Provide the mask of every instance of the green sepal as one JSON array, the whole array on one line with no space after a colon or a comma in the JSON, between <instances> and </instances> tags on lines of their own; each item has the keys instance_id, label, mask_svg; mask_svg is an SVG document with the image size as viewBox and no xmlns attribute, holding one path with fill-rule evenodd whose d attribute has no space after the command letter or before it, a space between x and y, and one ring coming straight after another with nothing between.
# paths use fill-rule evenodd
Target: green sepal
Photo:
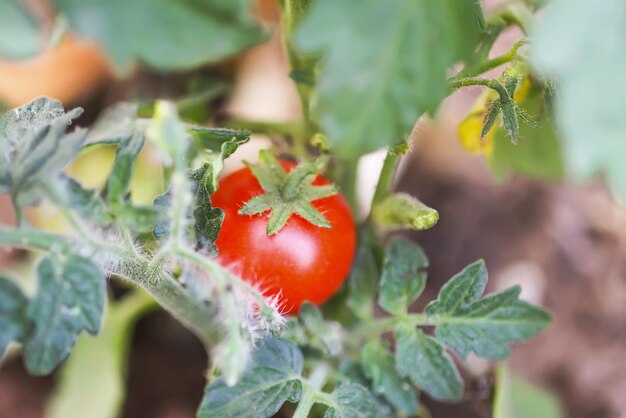
<instances>
[{"instance_id":1,"label":"green sepal","mask_svg":"<svg viewBox=\"0 0 626 418\"><path fill-rule=\"evenodd\" d=\"M386 229L394 230L401 229L423 230L431 228L438 222L439 214L436 210L427 206L414 197L404 193L396 193L389 196L384 200L375 206L372 211L372 216L377 225Z\"/></svg>"},{"instance_id":2,"label":"green sepal","mask_svg":"<svg viewBox=\"0 0 626 418\"><path fill-rule=\"evenodd\" d=\"M238 212L241 215L259 215L271 210L267 226L267 235L271 236L281 230L293 214L298 215L312 224L322 228L330 229L332 226L322 213L311 204L312 201L328 197L338 193L335 185L312 185L313 181L326 164L326 159L322 158L312 161L303 162L287 173L279 161L266 150L262 150L259 155L259 164L255 165L245 162L263 189L265 193L252 198L243 205Z\"/></svg>"},{"instance_id":3,"label":"green sepal","mask_svg":"<svg viewBox=\"0 0 626 418\"><path fill-rule=\"evenodd\" d=\"M483 139L491 129L496 121L500 113L502 107L499 99L493 101L489 106L484 116L483 122L483 126L480 134L480 138Z\"/></svg>"}]
</instances>

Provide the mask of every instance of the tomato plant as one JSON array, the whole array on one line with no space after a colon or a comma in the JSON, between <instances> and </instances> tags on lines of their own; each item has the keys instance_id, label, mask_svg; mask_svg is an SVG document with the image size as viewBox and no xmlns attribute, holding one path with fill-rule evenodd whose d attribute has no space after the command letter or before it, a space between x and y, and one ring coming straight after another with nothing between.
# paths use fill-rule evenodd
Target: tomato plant
<instances>
[{"instance_id":1,"label":"tomato plant","mask_svg":"<svg viewBox=\"0 0 626 418\"><path fill-rule=\"evenodd\" d=\"M457 90L473 87L484 91L458 129L464 147L485 156L494 174L502 179L516 173L541 179L587 178L603 170L614 189L624 191L618 137L623 136L623 94L593 95L594 73L601 74L606 92L623 91L624 78L615 73L625 48L592 49L586 37L605 19L609 30L623 34L624 15L613 0L601 0L570 26L566 0L554 0L545 9L545 20L534 29L534 16L545 2L520 0L486 11L476 0L280 0L280 20L270 30L258 21L248 1L52 0L44 13L27 2L7 0L0 3L0 71L32 57L64 56L68 43L81 38L100 59L93 68L64 62L81 76L71 85L85 92L81 79L102 83L109 75L109 63L119 82L102 101L119 97L119 103L87 103L87 110L65 106L80 98L66 89L68 71L44 73L64 76L50 91L32 82L5 101L11 107L14 96L25 102L0 116L0 194L6 195L15 210L16 225L0 225L0 245L38 255L23 261L30 269L5 269L0 276L0 355L17 346L29 373L42 376L62 368L59 387L46 411L52 417L118 417L125 395L124 376L132 326L139 316L161 307L191 331L206 347L210 373L196 417L270 417L278 413L297 417L430 417L425 397L436 402L462 401L469 355L501 363L511 354L512 344L529 340L546 328L551 318L548 312L523 300L519 285L485 295L489 276L484 259L468 264L436 292L425 292L430 261L422 248L400 231L420 231L435 226L440 214L415 196L395 189L400 163L419 150L417 122L436 117L442 101ZM237 55L276 44L283 42L270 67L289 64L282 77L299 101L295 118L256 120L228 107L232 87L255 90L239 79ZM527 388L498 365L494 417L507 410L506 387ZM357 186L367 181L358 168L374 151L383 155L371 186L373 196L365 196ZM91 159L115 152L100 185L87 187ZM225 167L250 145L263 143L263 150L242 168L225 175ZM502 55L491 52L499 35L516 26L522 34ZM26 213L32 210L53 211L63 226L38 225ZM554 39L569 39L569 26L586 30L562 55ZM608 145L587 152L586 141L599 125ZM98 394L99 406L81 405L73 400L88 392ZM92 364L102 378L84 379L84 364ZM142 181L159 193L138 197ZM585 60L581 48L592 52L594 60ZM598 6L604 19L593 20ZM0 85L19 85L7 78Z\"/></svg>"},{"instance_id":2,"label":"tomato plant","mask_svg":"<svg viewBox=\"0 0 626 418\"><path fill-rule=\"evenodd\" d=\"M293 200L300 200L294 213L289 213L284 225L271 235L267 234L272 217L267 219L263 212L256 214L241 213L245 203L266 193L259 180L249 168L244 168L223 178L220 182L218 191L212 195L213 205L224 210L224 220L216 242L219 252L218 260L243 278L263 290L265 296L278 298L277 302L283 313L297 312L303 302L308 301L318 305L324 302L337 291L348 275L354 256L356 241L355 225L347 202L343 196L336 194L309 202L298 195L305 194L299 184ZM310 204L318 213L312 216L322 216L329 223L321 227L301 216L301 207ZM272 215L290 202L281 196L289 193L284 189L273 197ZM320 175L311 182L312 186L330 186L330 181ZM279 164L290 173L296 164L282 160ZM267 192L271 193L271 185L267 185ZM286 184L288 179L285 175L283 180Z\"/></svg>"}]
</instances>

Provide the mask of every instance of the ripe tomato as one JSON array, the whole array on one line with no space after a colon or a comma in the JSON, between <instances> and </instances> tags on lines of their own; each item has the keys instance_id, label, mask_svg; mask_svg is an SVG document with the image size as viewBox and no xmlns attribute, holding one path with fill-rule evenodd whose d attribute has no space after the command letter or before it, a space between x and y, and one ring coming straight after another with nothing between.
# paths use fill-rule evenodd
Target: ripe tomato
<instances>
[{"instance_id":1,"label":"ripe tomato","mask_svg":"<svg viewBox=\"0 0 626 418\"><path fill-rule=\"evenodd\" d=\"M297 313L304 300L319 305L331 297L339 288L348 274L353 260L356 243L356 232L353 218L345 198L339 193L310 203L323 214L333 227L329 229L316 226L293 213L283 228L271 237L266 234L268 211L260 215L239 215L238 210L251 198L263 193L262 188L250 169L245 167L221 179L218 191L212 195L213 205L224 210L225 218L216 243L219 252L218 257L219 262L247 281L255 285L268 297L277 296L283 313ZM312 185L325 185L331 183L321 175L313 181ZM281 160L282 166L289 172L296 164Z\"/></svg>"}]
</instances>

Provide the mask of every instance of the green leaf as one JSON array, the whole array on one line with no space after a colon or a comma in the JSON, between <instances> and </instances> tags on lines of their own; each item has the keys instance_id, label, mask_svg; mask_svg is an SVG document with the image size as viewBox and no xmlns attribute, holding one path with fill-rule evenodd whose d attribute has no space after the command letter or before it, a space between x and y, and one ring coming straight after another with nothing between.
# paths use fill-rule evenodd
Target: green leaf
<instances>
[{"instance_id":1,"label":"green leaf","mask_svg":"<svg viewBox=\"0 0 626 418\"><path fill-rule=\"evenodd\" d=\"M443 286L437 299L429 304L425 311L435 324L437 338L453 349L464 359L472 351L481 357L498 360L502 360L510 355L509 343L528 340L545 328L550 321L550 315L544 310L519 300L519 294L521 290L518 286L481 298L487 283L487 272L484 261L480 260L467 267Z\"/></svg>"},{"instance_id":2,"label":"green leaf","mask_svg":"<svg viewBox=\"0 0 626 418\"><path fill-rule=\"evenodd\" d=\"M78 213L83 219L94 220L103 225L109 225L113 220L113 216L111 212L97 190L92 190L84 189L80 183L68 176L62 174L61 179L61 185L65 199L70 207Z\"/></svg>"},{"instance_id":3,"label":"green leaf","mask_svg":"<svg viewBox=\"0 0 626 418\"><path fill-rule=\"evenodd\" d=\"M222 377L209 384L197 414L197 418L228 417L251 418L263 418L270 417L278 411L285 401L296 402L300 399L302 392L301 375L303 367L303 360L301 352L295 344L278 338L268 338L259 343L250 366L235 386L228 387Z\"/></svg>"},{"instance_id":4,"label":"green leaf","mask_svg":"<svg viewBox=\"0 0 626 418\"><path fill-rule=\"evenodd\" d=\"M356 383L361 385L364 387L369 387L370 382L363 372L363 365L352 359L342 361L339 366L340 381L348 380L351 383ZM371 396L376 405L377 418L396 418L397 414L392 409L381 397L371 393Z\"/></svg>"},{"instance_id":5,"label":"green leaf","mask_svg":"<svg viewBox=\"0 0 626 418\"><path fill-rule=\"evenodd\" d=\"M551 393L524 380L512 374L510 370L502 363L496 370L496 392L493 404L493 418L564 418L565 414L559 402Z\"/></svg>"},{"instance_id":6,"label":"green leaf","mask_svg":"<svg viewBox=\"0 0 626 418\"><path fill-rule=\"evenodd\" d=\"M248 13L249 1L209 0L161 0L156 4L151 0L111 0L104 2L97 0L55 0L56 8L67 17L73 30L85 36L99 41L105 47L119 71L128 72L136 59L160 70L177 70L193 68L203 64L217 62L265 39L265 35L259 28Z\"/></svg>"},{"instance_id":7,"label":"green leaf","mask_svg":"<svg viewBox=\"0 0 626 418\"><path fill-rule=\"evenodd\" d=\"M519 126L516 109L514 102L512 100L509 102L501 104L502 119L504 127L508 137L513 144L517 144L519 140Z\"/></svg>"},{"instance_id":8,"label":"green leaf","mask_svg":"<svg viewBox=\"0 0 626 418\"><path fill-rule=\"evenodd\" d=\"M325 321L319 308L305 301L301 306L298 318L307 334L307 344L318 348L328 356L336 356L342 351L342 345L343 331L339 323Z\"/></svg>"},{"instance_id":9,"label":"green leaf","mask_svg":"<svg viewBox=\"0 0 626 418\"><path fill-rule=\"evenodd\" d=\"M210 196L212 188L212 184L215 174L215 168L208 164L204 164L200 169L193 171L190 176L192 183L192 191L194 198L193 214L195 237L198 248L203 249L209 248L211 253L214 249L214 244L217 239L224 217L223 209L213 208Z\"/></svg>"},{"instance_id":10,"label":"green leaf","mask_svg":"<svg viewBox=\"0 0 626 418\"><path fill-rule=\"evenodd\" d=\"M105 278L99 268L88 259L80 256L72 255L61 260L49 257L42 260L38 267L38 279L39 287L35 298L31 300L27 308L27 315L35 324L35 331L26 344L24 352L26 366L30 373L37 375L48 374L67 357L79 334L84 330L94 335L99 331L105 298Z\"/></svg>"},{"instance_id":11,"label":"green leaf","mask_svg":"<svg viewBox=\"0 0 626 418\"><path fill-rule=\"evenodd\" d=\"M418 400L414 389L406 379L400 377L397 372L394 365L394 358L386 342L374 340L368 343L362 350L362 357L363 369L367 377L373 381L372 386L375 393L380 394L386 398L390 404L407 415L416 415L418 411Z\"/></svg>"},{"instance_id":12,"label":"green leaf","mask_svg":"<svg viewBox=\"0 0 626 418\"><path fill-rule=\"evenodd\" d=\"M600 0L592 2L578 2L574 8L569 0L553 0L544 9L544 13L533 34L534 63L544 75L555 80L557 89L555 107L557 124L562 135L562 142L568 174L579 180L585 180L602 173L614 190L626 197L626 166L623 161L626 150L624 138L626 131L626 119L623 114L626 107L626 79L623 75L623 69L626 64L626 48L622 47L626 34L626 4L619 0Z\"/></svg>"},{"instance_id":13,"label":"green leaf","mask_svg":"<svg viewBox=\"0 0 626 418\"><path fill-rule=\"evenodd\" d=\"M324 418L378 418L377 407L372 394L364 387L357 383L343 382L331 393L337 404L335 408L328 408L325 413Z\"/></svg>"},{"instance_id":14,"label":"green leaf","mask_svg":"<svg viewBox=\"0 0 626 418\"><path fill-rule=\"evenodd\" d=\"M401 143L423 111L434 114L440 102L449 93L446 81L447 72L454 63L470 56L480 37L479 22L483 15L477 1L469 0L398 0L384 3L378 0L317 0L296 32L295 45L302 53L323 53L313 110L325 132L331 140L336 156L352 159L379 148Z\"/></svg>"},{"instance_id":15,"label":"green leaf","mask_svg":"<svg viewBox=\"0 0 626 418\"><path fill-rule=\"evenodd\" d=\"M144 143L144 133L135 129L129 137L121 139L117 150L113 166L107 182L107 200L113 208L118 208L125 204L126 198L129 191L135 159L143 147Z\"/></svg>"},{"instance_id":16,"label":"green leaf","mask_svg":"<svg viewBox=\"0 0 626 418\"><path fill-rule=\"evenodd\" d=\"M37 199L27 194L36 187L44 185L57 176L61 171L79 152L86 135L86 130L76 130L69 134L65 133L67 126L82 113L82 109L77 108L65 113L59 101L44 98L39 98L6 113L0 119L0 155L0 193L11 192L14 196L20 194L22 203L31 203Z\"/></svg>"},{"instance_id":17,"label":"green leaf","mask_svg":"<svg viewBox=\"0 0 626 418\"><path fill-rule=\"evenodd\" d=\"M423 291L426 281L426 274L424 270L428 265L428 260L422 249L417 245L403 237L398 236L391 239L386 249L378 302L383 309L392 314L399 315L405 314L408 308Z\"/></svg>"},{"instance_id":18,"label":"green leaf","mask_svg":"<svg viewBox=\"0 0 626 418\"><path fill-rule=\"evenodd\" d=\"M352 270L348 279L349 293L346 304L358 318L367 320L373 317L374 299L378 289L379 275L379 270L374 256L370 248L363 246L358 251Z\"/></svg>"},{"instance_id":19,"label":"green leaf","mask_svg":"<svg viewBox=\"0 0 626 418\"><path fill-rule=\"evenodd\" d=\"M205 174L205 178L204 182L210 194L215 193L218 187L218 179L224 167L224 160L229 157L242 145L249 141L249 134L247 135L233 135L227 140L221 137L207 144L208 135L204 135L204 150L203 159L208 163L208 168ZM192 128L191 133L197 137L199 128ZM213 148L219 143L219 147L216 152Z\"/></svg>"},{"instance_id":20,"label":"green leaf","mask_svg":"<svg viewBox=\"0 0 626 418\"><path fill-rule=\"evenodd\" d=\"M486 136L493 126L497 120L500 113L502 107L500 99L494 99L488 107L485 113L483 121L483 125L481 130L480 137L482 140Z\"/></svg>"},{"instance_id":21,"label":"green leaf","mask_svg":"<svg viewBox=\"0 0 626 418\"><path fill-rule=\"evenodd\" d=\"M191 135L198 148L214 152L221 152L224 143L229 142L234 142L240 145L249 141L250 137L250 132L227 129L218 129L191 125L189 129Z\"/></svg>"},{"instance_id":22,"label":"green leaf","mask_svg":"<svg viewBox=\"0 0 626 418\"><path fill-rule=\"evenodd\" d=\"M26 314L26 309L28 300L19 287L11 280L0 276L0 330L0 359L1 359L9 343L14 342L24 342L28 337L32 329L32 325Z\"/></svg>"},{"instance_id":23,"label":"green leaf","mask_svg":"<svg viewBox=\"0 0 626 418\"><path fill-rule=\"evenodd\" d=\"M201 250L210 254L215 254L217 250L215 243L224 218L224 214L223 210L212 206L208 183L212 175L210 164L205 164L196 170L190 172L189 177L191 181L191 186L193 197L193 206L188 216L194 220L189 221L190 235L195 243L194 246L197 250ZM155 237L160 240L164 239L169 233L169 220L167 216L167 211L171 203L171 194L169 191L164 194L157 197L154 202L154 207L160 215L154 226L153 232Z\"/></svg>"},{"instance_id":24,"label":"green leaf","mask_svg":"<svg viewBox=\"0 0 626 418\"><path fill-rule=\"evenodd\" d=\"M96 121L90 128L86 138L84 146L88 146L100 144L117 144L134 136L137 129L142 128L137 118L138 106L136 103L122 102L106 108Z\"/></svg>"},{"instance_id":25,"label":"green leaf","mask_svg":"<svg viewBox=\"0 0 626 418\"><path fill-rule=\"evenodd\" d=\"M399 325L396 330L396 370L401 377L409 377L416 386L429 394L434 399L445 401L457 401L461 399L463 388L463 382L451 357L446 353L443 345L431 337L427 336L420 330L408 325Z\"/></svg>"},{"instance_id":26,"label":"green leaf","mask_svg":"<svg viewBox=\"0 0 626 418\"><path fill-rule=\"evenodd\" d=\"M505 179L513 173L519 173L526 176L540 179L557 180L561 179L564 171L561 144L553 121L544 105L544 92L532 81L525 98L521 100L520 107L532 115L539 115L538 127L534 128L527 123L522 123L519 128L519 140L517 144L513 144L506 136L505 132L501 130L496 131L493 141L493 151L489 158L489 165L495 176L501 179Z\"/></svg>"},{"instance_id":27,"label":"green leaf","mask_svg":"<svg viewBox=\"0 0 626 418\"><path fill-rule=\"evenodd\" d=\"M46 407L45 418L118 418L126 395L128 352L132 339L132 332L137 319L157 306L153 298L143 291L136 291L118 302L110 303L103 321L102 330L96 338L84 334L79 337L70 357L62 367L58 381Z\"/></svg>"},{"instance_id":28,"label":"green leaf","mask_svg":"<svg viewBox=\"0 0 626 418\"><path fill-rule=\"evenodd\" d=\"M38 23L24 10L19 1L13 0L3 0L0 4L0 58L19 59L27 58L40 52L42 47L42 39Z\"/></svg>"},{"instance_id":29,"label":"green leaf","mask_svg":"<svg viewBox=\"0 0 626 418\"><path fill-rule=\"evenodd\" d=\"M375 205L372 210L372 214L373 218L380 227L391 230L405 229L422 230L428 229L432 227L437 223L439 216L437 211L427 206L413 196L403 193L393 193L381 202Z\"/></svg>"},{"instance_id":30,"label":"green leaf","mask_svg":"<svg viewBox=\"0 0 626 418\"><path fill-rule=\"evenodd\" d=\"M147 127L146 134L157 146L163 154L166 165L172 165L177 168L188 167L185 160L190 141L187 140L190 138L185 126L178 117L176 106L172 102L164 101L160 101L155 104L155 109L154 116Z\"/></svg>"}]
</instances>

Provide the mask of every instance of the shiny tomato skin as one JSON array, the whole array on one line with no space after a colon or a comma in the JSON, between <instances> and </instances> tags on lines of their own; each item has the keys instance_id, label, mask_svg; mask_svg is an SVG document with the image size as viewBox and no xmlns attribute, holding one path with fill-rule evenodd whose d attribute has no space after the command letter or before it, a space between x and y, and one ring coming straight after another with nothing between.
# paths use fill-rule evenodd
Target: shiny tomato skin
<instances>
[{"instance_id":1,"label":"shiny tomato skin","mask_svg":"<svg viewBox=\"0 0 626 418\"><path fill-rule=\"evenodd\" d=\"M348 274L354 257L356 242L355 224L348 203L342 195L338 194L311 202L327 219L333 225L331 229L321 228L294 214L289 219L284 227L276 234L269 237L266 233L269 211L260 215L238 215L238 211L245 202L264 192L250 169L246 167L221 178L218 191L212 195L213 206L224 210L225 216L216 244L218 248L218 261L245 280L257 286L267 298L278 295L282 314L296 314L304 300L319 305L331 297L339 288ZM331 184L321 175L314 180L313 185ZM288 172L294 167L294 163L281 160L281 164Z\"/></svg>"}]
</instances>

